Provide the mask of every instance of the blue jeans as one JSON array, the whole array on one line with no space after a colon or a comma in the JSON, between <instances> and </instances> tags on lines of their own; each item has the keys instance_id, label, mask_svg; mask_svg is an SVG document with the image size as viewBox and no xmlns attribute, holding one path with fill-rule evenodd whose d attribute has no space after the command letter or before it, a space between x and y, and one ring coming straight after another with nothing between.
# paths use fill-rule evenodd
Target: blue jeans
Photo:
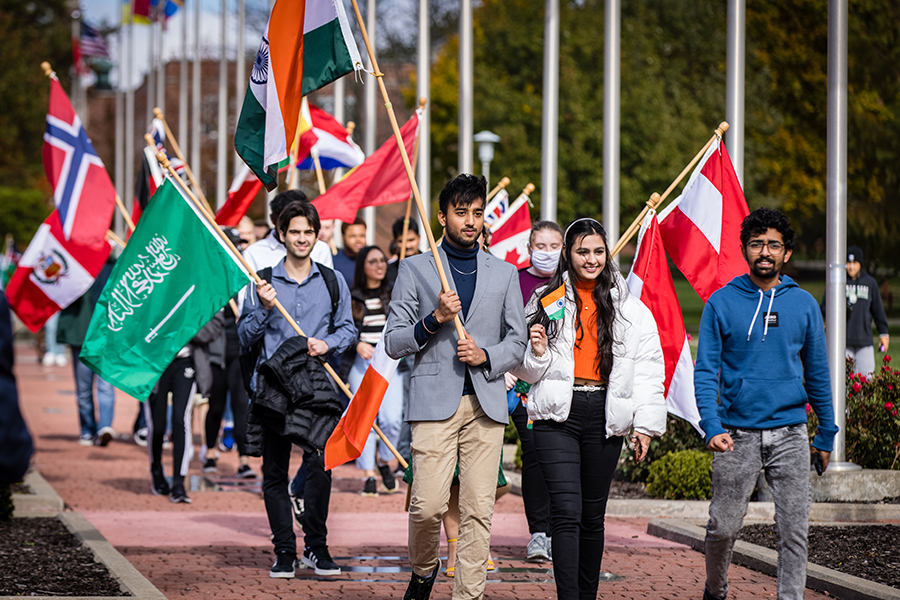
<instances>
[{"instance_id":1,"label":"blue jeans","mask_svg":"<svg viewBox=\"0 0 900 600\"><path fill-rule=\"evenodd\" d=\"M391 443L396 447L399 441L402 419L402 408L404 383L400 373L395 373L385 393L377 416L376 423ZM361 454L355 465L362 470L374 470L376 466L376 443L378 447L378 455L385 464L395 457L385 444L381 443L375 431L370 429L367 441ZM356 392L371 361L357 355L349 374L348 383L352 393Z\"/></svg>"},{"instance_id":2,"label":"blue jeans","mask_svg":"<svg viewBox=\"0 0 900 600\"><path fill-rule=\"evenodd\" d=\"M44 326L45 350L48 353L59 356L60 355L64 356L65 351L64 346L57 341L58 324L60 313L57 312L47 320Z\"/></svg>"},{"instance_id":3,"label":"blue jeans","mask_svg":"<svg viewBox=\"0 0 900 600\"><path fill-rule=\"evenodd\" d=\"M114 416L115 390L113 386L98 376L86 365L80 361L81 346L71 346L74 373L81 431L81 435L96 436L99 430L105 427L111 427ZM94 380L96 376L97 384L97 403L99 410L99 423L96 418L93 394Z\"/></svg>"},{"instance_id":4,"label":"blue jeans","mask_svg":"<svg viewBox=\"0 0 900 600\"><path fill-rule=\"evenodd\" d=\"M778 535L777 600L802 600L806 582L808 521L810 506L810 452L806 423L772 429L758 430L726 428L734 443L733 452L715 453L713 460L712 489L713 493L705 543L706 568L707 572L706 589L717 598L725 598L728 590L727 570L731 562L733 546L739 531L760 470L764 470L765 476L774 498L776 531Z\"/></svg>"}]
</instances>

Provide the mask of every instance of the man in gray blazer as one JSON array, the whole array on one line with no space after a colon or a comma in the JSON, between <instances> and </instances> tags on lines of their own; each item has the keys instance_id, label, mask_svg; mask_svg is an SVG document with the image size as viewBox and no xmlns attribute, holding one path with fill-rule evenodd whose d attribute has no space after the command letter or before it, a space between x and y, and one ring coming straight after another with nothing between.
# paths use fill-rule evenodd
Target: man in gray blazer
<instances>
[{"instance_id":1,"label":"man in gray blazer","mask_svg":"<svg viewBox=\"0 0 900 600\"><path fill-rule=\"evenodd\" d=\"M515 267L480 250L478 242L484 223L486 179L463 173L448 183L439 195L439 221L445 228L444 240L438 251L452 290L443 293L432 252L408 258L400 263L384 337L386 353L394 359L413 355L406 421L411 421L412 439L411 448L414 480L409 515L409 554L413 572L404 600L427 600L440 567L439 552L441 518L447 510L454 471L459 463L460 538L453 592L454 600L479 598L483 596L502 438L508 419L504 373L521 364L526 342L524 311ZM468 335L460 340L452 321L458 313Z\"/></svg>"}]
</instances>

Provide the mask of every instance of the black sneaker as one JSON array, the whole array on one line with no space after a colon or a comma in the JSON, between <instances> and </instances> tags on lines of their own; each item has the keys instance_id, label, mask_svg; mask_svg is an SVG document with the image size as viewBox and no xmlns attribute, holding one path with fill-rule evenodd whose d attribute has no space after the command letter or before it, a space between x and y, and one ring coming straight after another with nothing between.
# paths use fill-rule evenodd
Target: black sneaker
<instances>
[{"instance_id":1,"label":"black sneaker","mask_svg":"<svg viewBox=\"0 0 900 600\"><path fill-rule=\"evenodd\" d=\"M296 557L292 552L284 551L276 554L276 561L269 573L270 578L294 578L295 574L295 569Z\"/></svg>"},{"instance_id":2,"label":"black sneaker","mask_svg":"<svg viewBox=\"0 0 900 600\"><path fill-rule=\"evenodd\" d=\"M703 600L725 600L725 598L720 598L711 594L704 586Z\"/></svg>"},{"instance_id":3,"label":"black sneaker","mask_svg":"<svg viewBox=\"0 0 900 600\"><path fill-rule=\"evenodd\" d=\"M420 576L413 572L410 583L406 592L403 597L403 600L428 600L437 576L441 568L440 559L434 570L429 576L425 577Z\"/></svg>"},{"instance_id":4,"label":"black sneaker","mask_svg":"<svg viewBox=\"0 0 900 600\"><path fill-rule=\"evenodd\" d=\"M341 571L340 567L333 561L327 548L325 546L315 549L307 548L304 550L301 561L307 566L315 569L315 575L328 576L340 575Z\"/></svg>"},{"instance_id":5,"label":"black sneaker","mask_svg":"<svg viewBox=\"0 0 900 600\"><path fill-rule=\"evenodd\" d=\"M362 496L369 497L377 497L378 495L376 479L374 477L370 477L365 480L363 491L361 493Z\"/></svg>"},{"instance_id":6,"label":"black sneaker","mask_svg":"<svg viewBox=\"0 0 900 600\"><path fill-rule=\"evenodd\" d=\"M169 495L171 490L167 481L164 475L161 463L152 465L150 470L152 479L152 485L151 490L154 495L167 496Z\"/></svg>"},{"instance_id":7,"label":"black sneaker","mask_svg":"<svg viewBox=\"0 0 900 600\"><path fill-rule=\"evenodd\" d=\"M248 465L241 465L238 469L236 473L236 477L241 478L257 478L257 473Z\"/></svg>"},{"instance_id":8,"label":"black sneaker","mask_svg":"<svg viewBox=\"0 0 900 600\"><path fill-rule=\"evenodd\" d=\"M378 469L381 475L383 489L386 493L391 494L396 493L400 491L393 473L388 465L380 465Z\"/></svg>"},{"instance_id":9,"label":"black sneaker","mask_svg":"<svg viewBox=\"0 0 900 600\"><path fill-rule=\"evenodd\" d=\"M192 501L187 495L183 485L181 484L176 484L172 486L172 491L170 501L173 503L186 503L190 504Z\"/></svg>"},{"instance_id":10,"label":"black sneaker","mask_svg":"<svg viewBox=\"0 0 900 600\"><path fill-rule=\"evenodd\" d=\"M216 458L206 458L203 464L202 468L202 472L207 473L217 473L217 462Z\"/></svg>"}]
</instances>

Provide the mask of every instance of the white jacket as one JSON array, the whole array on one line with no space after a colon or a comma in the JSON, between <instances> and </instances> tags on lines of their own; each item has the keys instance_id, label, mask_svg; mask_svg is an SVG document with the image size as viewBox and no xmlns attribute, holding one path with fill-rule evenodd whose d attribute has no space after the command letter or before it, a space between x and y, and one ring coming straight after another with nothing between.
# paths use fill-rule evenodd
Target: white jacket
<instances>
[{"instance_id":1,"label":"white jacket","mask_svg":"<svg viewBox=\"0 0 900 600\"><path fill-rule=\"evenodd\" d=\"M657 326L649 309L629 293L623 279L617 274L617 283L610 291L616 307L616 319L614 324L613 363L609 378L606 400L606 437L627 435L631 429L650 436L663 435L666 427L666 404L664 394L665 366ZM566 421L570 411L574 381L575 303L575 291L566 277L566 288L564 318L555 339L541 357L534 356L530 340L527 345L523 363L511 373L532 384L527 403L528 416L533 420L545 420ZM536 292L526 308L526 319L542 309Z\"/></svg>"}]
</instances>

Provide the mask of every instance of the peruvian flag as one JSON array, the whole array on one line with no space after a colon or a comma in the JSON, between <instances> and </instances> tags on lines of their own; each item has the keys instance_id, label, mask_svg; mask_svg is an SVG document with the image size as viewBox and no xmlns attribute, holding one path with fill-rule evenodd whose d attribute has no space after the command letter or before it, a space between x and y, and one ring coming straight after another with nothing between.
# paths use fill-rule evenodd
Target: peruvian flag
<instances>
[{"instance_id":1,"label":"peruvian flag","mask_svg":"<svg viewBox=\"0 0 900 600\"><path fill-rule=\"evenodd\" d=\"M667 251L675 264L685 276L705 303L711 294L737 276L747 273L747 264L742 255L739 240L742 221L750 213L743 192L723 142L719 140L711 145L692 174L682 194L659 214L659 228Z\"/></svg>"},{"instance_id":2,"label":"peruvian flag","mask_svg":"<svg viewBox=\"0 0 900 600\"><path fill-rule=\"evenodd\" d=\"M241 219L246 213L262 186L262 183L250 169L242 162L228 192L228 199L216 215L216 223L222 226L236 227Z\"/></svg>"},{"instance_id":3,"label":"peruvian flag","mask_svg":"<svg viewBox=\"0 0 900 600\"><path fill-rule=\"evenodd\" d=\"M105 262L110 251L110 245L104 240L94 245L78 243L74 238L66 239L59 210L54 210L40 227L20 260L7 288L7 295L10 305L25 325L33 332L37 332L51 316L76 300L89 290Z\"/></svg>"},{"instance_id":4,"label":"peruvian flag","mask_svg":"<svg viewBox=\"0 0 900 600\"><path fill-rule=\"evenodd\" d=\"M693 381L693 363L680 306L668 264L655 211L650 210L644 218L638 238L638 245L632 268L626 280L630 292L649 308L657 324L665 363L665 391L668 412L688 421L703 435L699 425L700 419L695 400Z\"/></svg>"},{"instance_id":5,"label":"peruvian flag","mask_svg":"<svg viewBox=\"0 0 900 600\"><path fill-rule=\"evenodd\" d=\"M325 449L325 469L329 470L359 457L367 441L369 433L375 422L385 393L397 368L399 361L391 358L385 353L383 344L381 340L374 348L374 354L360 384L343 416L327 442Z\"/></svg>"},{"instance_id":6,"label":"peruvian flag","mask_svg":"<svg viewBox=\"0 0 900 600\"><path fill-rule=\"evenodd\" d=\"M490 250L492 254L514 265L518 269L528 267L530 263L527 247L529 240L531 225L529 209L529 196L523 192L516 200L500 217L496 219L490 227L491 236L490 245Z\"/></svg>"},{"instance_id":7,"label":"peruvian flag","mask_svg":"<svg viewBox=\"0 0 900 600\"><path fill-rule=\"evenodd\" d=\"M55 74L50 77L50 99L43 144L43 162L48 179L53 189L54 201L61 225L63 238L91 246L105 243L105 236L110 224L115 206L116 192L102 161L95 151L89 138Z\"/></svg>"},{"instance_id":8,"label":"peruvian flag","mask_svg":"<svg viewBox=\"0 0 900 600\"><path fill-rule=\"evenodd\" d=\"M411 194L411 188L397 144L393 136L362 163L311 203L318 209L320 220L337 219L346 222L352 222L355 218L358 210L362 208L404 201L408 200ZM412 156L418 132L419 118L419 110L399 130L408 156Z\"/></svg>"}]
</instances>

